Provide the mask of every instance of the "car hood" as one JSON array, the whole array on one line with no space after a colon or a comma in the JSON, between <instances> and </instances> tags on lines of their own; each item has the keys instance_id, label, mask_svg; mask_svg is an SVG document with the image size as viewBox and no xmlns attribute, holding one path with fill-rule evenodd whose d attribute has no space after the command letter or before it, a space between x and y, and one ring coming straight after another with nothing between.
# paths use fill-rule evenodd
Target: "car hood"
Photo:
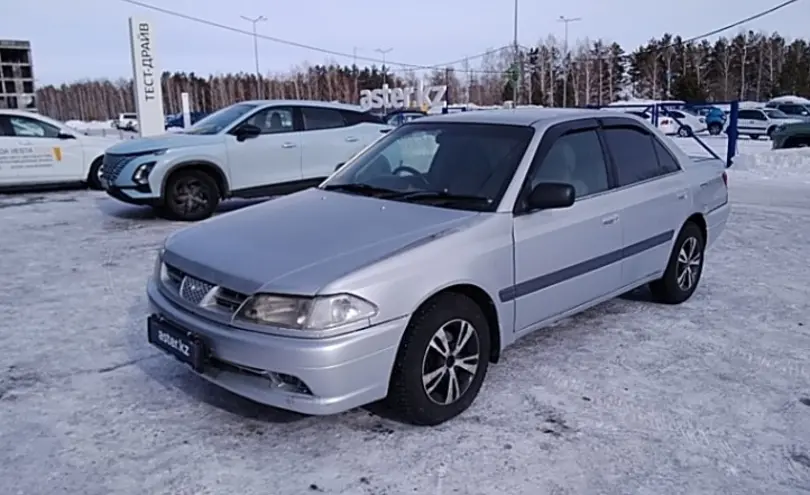
<instances>
[{"instance_id":1,"label":"car hood","mask_svg":"<svg viewBox=\"0 0 810 495\"><path fill-rule=\"evenodd\" d=\"M160 149L171 149L192 146L197 146L209 144L216 144L222 142L222 137L218 135L196 135L177 133L167 133L160 135L136 139L122 141L107 150L109 153L120 154L124 154L137 153Z\"/></svg>"},{"instance_id":2,"label":"car hood","mask_svg":"<svg viewBox=\"0 0 810 495\"><path fill-rule=\"evenodd\" d=\"M314 188L210 219L176 233L167 239L163 256L166 262L187 273L213 283L247 294L261 292L314 295L327 284L345 275L395 254L429 241L452 229L462 228L480 217L479 213L364 197Z\"/></svg>"}]
</instances>

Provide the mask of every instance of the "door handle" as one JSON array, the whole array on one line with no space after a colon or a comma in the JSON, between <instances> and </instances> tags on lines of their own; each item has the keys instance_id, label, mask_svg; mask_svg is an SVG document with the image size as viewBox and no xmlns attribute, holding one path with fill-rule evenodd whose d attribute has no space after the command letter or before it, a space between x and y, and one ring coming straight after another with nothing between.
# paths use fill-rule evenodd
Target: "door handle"
<instances>
[{"instance_id":1,"label":"door handle","mask_svg":"<svg viewBox=\"0 0 810 495\"><path fill-rule=\"evenodd\" d=\"M357 137L349 136L351 137L346 137L345 140L347 142L357 142L359 139Z\"/></svg>"},{"instance_id":2,"label":"door handle","mask_svg":"<svg viewBox=\"0 0 810 495\"><path fill-rule=\"evenodd\" d=\"M688 195L687 191L681 191L677 193L677 198L678 200L682 200L686 199Z\"/></svg>"},{"instance_id":3,"label":"door handle","mask_svg":"<svg viewBox=\"0 0 810 495\"><path fill-rule=\"evenodd\" d=\"M602 218L602 224L605 225L610 225L615 223L619 218L619 214L615 214L610 216Z\"/></svg>"},{"instance_id":4,"label":"door handle","mask_svg":"<svg viewBox=\"0 0 810 495\"><path fill-rule=\"evenodd\" d=\"M288 149L291 148L295 148L296 146L296 144L291 142L286 142L282 144L282 148Z\"/></svg>"}]
</instances>

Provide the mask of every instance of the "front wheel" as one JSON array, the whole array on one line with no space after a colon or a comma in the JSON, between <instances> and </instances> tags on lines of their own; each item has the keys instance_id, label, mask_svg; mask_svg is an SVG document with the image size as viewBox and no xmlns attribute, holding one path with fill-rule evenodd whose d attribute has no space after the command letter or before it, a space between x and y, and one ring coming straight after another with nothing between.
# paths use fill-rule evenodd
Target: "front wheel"
<instances>
[{"instance_id":1,"label":"front wheel","mask_svg":"<svg viewBox=\"0 0 810 495\"><path fill-rule=\"evenodd\" d=\"M414 314L400 344L390 382L387 403L396 415L406 422L416 425L431 426L440 424L453 418L467 409L477 396L486 374L490 352L490 337L488 323L479 306L467 296L455 293L445 293L437 296Z\"/></svg>"},{"instance_id":2,"label":"front wheel","mask_svg":"<svg viewBox=\"0 0 810 495\"><path fill-rule=\"evenodd\" d=\"M210 217L215 211L219 203L220 196L216 181L204 171L193 170L181 170L172 174L166 184L163 202L159 212L170 219L184 221L197 221Z\"/></svg>"},{"instance_id":3,"label":"front wheel","mask_svg":"<svg viewBox=\"0 0 810 495\"><path fill-rule=\"evenodd\" d=\"M651 283L650 288L654 298L660 302L668 304L679 304L689 299L697 288L702 272L704 260L705 240L702 230L695 223L690 221L685 224L677 238L663 277Z\"/></svg>"}]
</instances>

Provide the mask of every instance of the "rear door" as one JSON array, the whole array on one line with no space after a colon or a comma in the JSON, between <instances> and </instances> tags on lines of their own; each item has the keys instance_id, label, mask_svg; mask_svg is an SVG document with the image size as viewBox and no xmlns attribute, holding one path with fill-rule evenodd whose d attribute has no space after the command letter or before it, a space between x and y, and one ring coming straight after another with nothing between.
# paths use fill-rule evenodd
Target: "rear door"
<instances>
[{"instance_id":1,"label":"rear door","mask_svg":"<svg viewBox=\"0 0 810 495\"><path fill-rule=\"evenodd\" d=\"M296 124L295 107L277 106L262 109L248 117L230 132L234 133L241 125L254 125L261 130L261 135L239 142L234 135L227 135L226 142L232 190L241 190L298 181L302 179L301 165L302 149L300 125Z\"/></svg>"},{"instance_id":2,"label":"rear door","mask_svg":"<svg viewBox=\"0 0 810 495\"><path fill-rule=\"evenodd\" d=\"M623 286L631 285L662 271L666 265L674 239L688 213L691 201L689 188L684 173L673 159L659 161L658 153L666 153L671 155L665 146L643 126L625 119L610 118L603 120L602 133L617 181L615 194L622 204L622 227L623 249L622 274Z\"/></svg>"},{"instance_id":3,"label":"rear door","mask_svg":"<svg viewBox=\"0 0 810 495\"><path fill-rule=\"evenodd\" d=\"M515 286L500 292L502 302L515 301L515 331L520 332L530 330L541 323L617 290L621 283L620 255L622 250L621 205L610 191L612 182L597 131L598 125L594 118L557 125L546 131L528 173L523 195L539 182L564 182L573 184L578 192L574 206L563 209L521 213L519 199L513 226L515 267Z\"/></svg>"},{"instance_id":4,"label":"rear door","mask_svg":"<svg viewBox=\"0 0 810 495\"><path fill-rule=\"evenodd\" d=\"M301 112L304 131L302 137L302 172L305 179L328 177L333 172L338 164L346 161L364 146L355 126L350 126L339 109L313 106L301 106Z\"/></svg>"}]
</instances>

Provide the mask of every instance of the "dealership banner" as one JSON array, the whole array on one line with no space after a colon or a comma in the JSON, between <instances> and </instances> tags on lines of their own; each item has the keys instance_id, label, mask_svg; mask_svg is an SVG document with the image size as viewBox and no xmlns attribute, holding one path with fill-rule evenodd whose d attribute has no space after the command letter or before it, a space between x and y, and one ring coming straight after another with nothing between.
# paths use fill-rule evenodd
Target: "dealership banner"
<instances>
[{"instance_id":1,"label":"dealership banner","mask_svg":"<svg viewBox=\"0 0 810 495\"><path fill-rule=\"evenodd\" d=\"M133 76L135 84L136 109L138 116L138 127L141 136L150 136L165 133L162 91L161 84L161 73L156 58L156 48L154 32L154 25L151 21L138 17L130 17L129 23Z\"/></svg>"}]
</instances>

